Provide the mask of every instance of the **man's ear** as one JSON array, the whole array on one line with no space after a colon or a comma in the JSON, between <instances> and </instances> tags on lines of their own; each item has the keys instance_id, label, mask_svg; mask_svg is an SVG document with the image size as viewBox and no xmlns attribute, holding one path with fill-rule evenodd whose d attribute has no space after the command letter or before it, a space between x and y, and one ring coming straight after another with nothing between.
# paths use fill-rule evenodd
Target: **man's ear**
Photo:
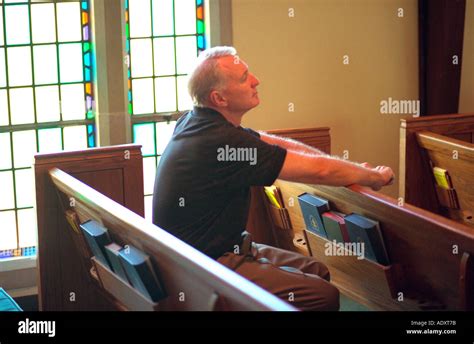
<instances>
[{"instance_id":1,"label":"man's ear","mask_svg":"<svg viewBox=\"0 0 474 344\"><path fill-rule=\"evenodd\" d=\"M214 90L209 94L209 99L211 104L218 107L223 107L227 106L228 102L227 101L218 91Z\"/></svg>"}]
</instances>

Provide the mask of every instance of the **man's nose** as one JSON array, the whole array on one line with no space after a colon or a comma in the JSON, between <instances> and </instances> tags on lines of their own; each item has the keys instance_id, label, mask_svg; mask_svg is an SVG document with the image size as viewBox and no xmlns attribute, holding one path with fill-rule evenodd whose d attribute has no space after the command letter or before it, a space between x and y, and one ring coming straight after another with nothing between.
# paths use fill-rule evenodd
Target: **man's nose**
<instances>
[{"instance_id":1,"label":"man's nose","mask_svg":"<svg viewBox=\"0 0 474 344\"><path fill-rule=\"evenodd\" d=\"M255 87L259 85L260 83L259 79L252 74L252 87Z\"/></svg>"}]
</instances>

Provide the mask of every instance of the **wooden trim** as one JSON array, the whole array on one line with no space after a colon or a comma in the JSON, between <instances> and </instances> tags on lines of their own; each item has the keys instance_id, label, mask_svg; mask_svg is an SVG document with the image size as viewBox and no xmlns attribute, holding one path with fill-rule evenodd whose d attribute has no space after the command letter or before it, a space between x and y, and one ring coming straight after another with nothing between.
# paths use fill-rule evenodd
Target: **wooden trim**
<instances>
[{"instance_id":1,"label":"wooden trim","mask_svg":"<svg viewBox=\"0 0 474 344\"><path fill-rule=\"evenodd\" d=\"M267 133L270 134L290 138L319 149L323 151L328 154L330 154L331 141L330 134L330 127L319 127L317 128L302 128L284 129L280 129L268 130Z\"/></svg>"},{"instance_id":2,"label":"wooden trim","mask_svg":"<svg viewBox=\"0 0 474 344\"><path fill-rule=\"evenodd\" d=\"M472 311L474 310L474 260L472 255L464 251L462 258L460 266L460 292L461 296L460 305L461 309Z\"/></svg>"},{"instance_id":3,"label":"wooden trim","mask_svg":"<svg viewBox=\"0 0 474 344\"><path fill-rule=\"evenodd\" d=\"M420 0L418 5L419 33L419 76L422 116L458 112L463 46L464 24L466 0ZM453 64L453 55L457 55L459 64Z\"/></svg>"},{"instance_id":4,"label":"wooden trim","mask_svg":"<svg viewBox=\"0 0 474 344\"><path fill-rule=\"evenodd\" d=\"M445 136L430 132L423 131L416 134L421 148L432 150L433 148L440 149L440 143L447 148L440 151L448 156L452 156L453 149L457 149L459 156L462 156L462 159L467 161L474 162L474 145L465 142L460 140L450 138Z\"/></svg>"}]
</instances>

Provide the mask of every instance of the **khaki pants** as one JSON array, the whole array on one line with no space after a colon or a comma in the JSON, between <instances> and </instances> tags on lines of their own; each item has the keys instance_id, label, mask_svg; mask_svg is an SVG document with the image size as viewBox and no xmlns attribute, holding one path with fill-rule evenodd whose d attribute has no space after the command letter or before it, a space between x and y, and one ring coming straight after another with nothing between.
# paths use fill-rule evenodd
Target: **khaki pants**
<instances>
[{"instance_id":1,"label":"khaki pants","mask_svg":"<svg viewBox=\"0 0 474 344\"><path fill-rule=\"evenodd\" d=\"M249 242L245 243L244 239L241 252L235 253L229 252L218 258L217 261L294 306L302 310L313 311L335 311L339 309L339 290L329 283L330 275L326 266L310 257L265 245Z\"/></svg>"}]
</instances>

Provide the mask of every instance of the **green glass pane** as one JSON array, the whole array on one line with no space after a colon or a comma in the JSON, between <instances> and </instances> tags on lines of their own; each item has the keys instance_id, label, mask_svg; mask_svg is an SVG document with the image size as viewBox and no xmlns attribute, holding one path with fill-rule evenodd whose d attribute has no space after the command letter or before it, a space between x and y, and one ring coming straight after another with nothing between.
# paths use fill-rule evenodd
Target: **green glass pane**
<instances>
[{"instance_id":1,"label":"green glass pane","mask_svg":"<svg viewBox=\"0 0 474 344\"><path fill-rule=\"evenodd\" d=\"M55 42L56 40L55 13L54 4L32 4L31 9L32 31L32 37L33 43L48 43Z\"/></svg>"},{"instance_id":2,"label":"green glass pane","mask_svg":"<svg viewBox=\"0 0 474 344\"><path fill-rule=\"evenodd\" d=\"M8 66L9 86L21 86L32 85L32 79L31 56L31 51L30 47L16 47L7 49L8 61Z\"/></svg>"},{"instance_id":3,"label":"green glass pane","mask_svg":"<svg viewBox=\"0 0 474 344\"><path fill-rule=\"evenodd\" d=\"M153 192L154 183L156 171L156 162L155 157L149 157L143 159L144 187L144 194L152 194Z\"/></svg>"},{"instance_id":4,"label":"green glass pane","mask_svg":"<svg viewBox=\"0 0 474 344\"><path fill-rule=\"evenodd\" d=\"M161 78L155 78L155 94L156 108L156 112L163 112L176 111L176 90L175 77L165 77Z\"/></svg>"},{"instance_id":5,"label":"green glass pane","mask_svg":"<svg viewBox=\"0 0 474 344\"><path fill-rule=\"evenodd\" d=\"M152 200L153 202L153 196L145 196L144 200L145 202L145 219L149 221L152 221L152 209L153 205Z\"/></svg>"},{"instance_id":6,"label":"green glass pane","mask_svg":"<svg viewBox=\"0 0 474 344\"><path fill-rule=\"evenodd\" d=\"M30 130L26 131L20 131L12 133L13 139L13 147L14 165L16 168L25 167L30 167L32 166L34 154L36 154L36 136L34 130Z\"/></svg>"},{"instance_id":7,"label":"green glass pane","mask_svg":"<svg viewBox=\"0 0 474 344\"><path fill-rule=\"evenodd\" d=\"M178 110L180 111L189 110L193 108L193 103L188 91L187 82L188 84L188 77L186 76L179 76L177 78L178 100Z\"/></svg>"},{"instance_id":8,"label":"green glass pane","mask_svg":"<svg viewBox=\"0 0 474 344\"><path fill-rule=\"evenodd\" d=\"M0 212L0 222L2 225L0 237L0 250L15 249L17 246L16 222L15 215L15 211L8 211L6 212Z\"/></svg>"},{"instance_id":9,"label":"green glass pane","mask_svg":"<svg viewBox=\"0 0 474 344\"><path fill-rule=\"evenodd\" d=\"M58 152L62 150L61 129L59 128L50 128L38 130L38 134L39 152L43 153L47 153Z\"/></svg>"},{"instance_id":10,"label":"green glass pane","mask_svg":"<svg viewBox=\"0 0 474 344\"><path fill-rule=\"evenodd\" d=\"M34 65L35 83L36 85L58 83L57 60L57 53L55 45L42 45L40 46L34 46L33 49Z\"/></svg>"},{"instance_id":11,"label":"green glass pane","mask_svg":"<svg viewBox=\"0 0 474 344\"><path fill-rule=\"evenodd\" d=\"M73 84L69 85L61 85L61 107L63 121L64 120L85 119L86 113L85 101L84 88L83 84Z\"/></svg>"},{"instance_id":12,"label":"green glass pane","mask_svg":"<svg viewBox=\"0 0 474 344\"><path fill-rule=\"evenodd\" d=\"M44 86L35 88L36 96L36 106L37 122L51 122L60 120L60 111L59 90L58 86Z\"/></svg>"},{"instance_id":13,"label":"green glass pane","mask_svg":"<svg viewBox=\"0 0 474 344\"><path fill-rule=\"evenodd\" d=\"M19 124L34 123L34 111L33 90L30 86L26 88L18 88L9 90L10 96L10 100L11 120L12 124Z\"/></svg>"},{"instance_id":14,"label":"green glass pane","mask_svg":"<svg viewBox=\"0 0 474 344\"><path fill-rule=\"evenodd\" d=\"M156 134L157 150L157 154L160 155L163 153L171 138L175 128L176 122L177 121L173 121L169 123L165 122L157 122L156 125Z\"/></svg>"},{"instance_id":15,"label":"green glass pane","mask_svg":"<svg viewBox=\"0 0 474 344\"><path fill-rule=\"evenodd\" d=\"M58 42L78 41L82 40L81 27L81 21L80 6L79 2L68 2L64 3L60 3L56 4L58 29Z\"/></svg>"},{"instance_id":16,"label":"green glass pane","mask_svg":"<svg viewBox=\"0 0 474 344\"><path fill-rule=\"evenodd\" d=\"M34 205L34 197L35 193L34 186L34 181L32 169L25 169L23 170L19 170L15 171L16 198L17 203L17 207L30 207Z\"/></svg>"},{"instance_id":17,"label":"green glass pane","mask_svg":"<svg viewBox=\"0 0 474 344\"><path fill-rule=\"evenodd\" d=\"M17 211L18 220L19 247L29 247L37 245L37 231L36 214L34 209L25 209Z\"/></svg>"},{"instance_id":18,"label":"green glass pane","mask_svg":"<svg viewBox=\"0 0 474 344\"><path fill-rule=\"evenodd\" d=\"M0 126L9 124L8 113L8 105L7 90L0 90Z\"/></svg>"},{"instance_id":19,"label":"green glass pane","mask_svg":"<svg viewBox=\"0 0 474 344\"><path fill-rule=\"evenodd\" d=\"M65 127L63 131L64 143L64 150L80 150L87 149L87 135L86 126L72 126L70 127Z\"/></svg>"},{"instance_id":20,"label":"green glass pane","mask_svg":"<svg viewBox=\"0 0 474 344\"><path fill-rule=\"evenodd\" d=\"M60 78L61 82L83 82L83 68L82 45L79 43L75 44L63 44L59 45Z\"/></svg>"},{"instance_id":21,"label":"green glass pane","mask_svg":"<svg viewBox=\"0 0 474 344\"><path fill-rule=\"evenodd\" d=\"M174 38L154 38L154 57L155 75L172 75L176 74L175 63L175 53Z\"/></svg>"},{"instance_id":22,"label":"green glass pane","mask_svg":"<svg viewBox=\"0 0 474 344\"><path fill-rule=\"evenodd\" d=\"M180 0L175 2L175 13L176 33L177 35L190 34L196 34L196 15L195 0Z\"/></svg>"},{"instance_id":23,"label":"green glass pane","mask_svg":"<svg viewBox=\"0 0 474 344\"><path fill-rule=\"evenodd\" d=\"M154 113L154 106L153 83L153 79L149 79L140 79L132 80L133 98L133 110L135 114Z\"/></svg>"},{"instance_id":24,"label":"green glass pane","mask_svg":"<svg viewBox=\"0 0 474 344\"><path fill-rule=\"evenodd\" d=\"M198 20L197 25L197 33L200 34L204 34L205 29L204 24L205 23L201 20Z\"/></svg>"},{"instance_id":25,"label":"green glass pane","mask_svg":"<svg viewBox=\"0 0 474 344\"><path fill-rule=\"evenodd\" d=\"M12 167L11 154L11 152L10 133L0 133L0 170L6 169L10 169Z\"/></svg>"},{"instance_id":26,"label":"green glass pane","mask_svg":"<svg viewBox=\"0 0 474 344\"><path fill-rule=\"evenodd\" d=\"M194 63L196 59L197 55L197 50L196 39L193 35L189 37L176 37L176 45L177 67L177 74L188 74Z\"/></svg>"},{"instance_id":27,"label":"green glass pane","mask_svg":"<svg viewBox=\"0 0 474 344\"><path fill-rule=\"evenodd\" d=\"M172 35L174 34L173 21L173 0L152 0L153 24L153 36L159 36Z\"/></svg>"},{"instance_id":28,"label":"green glass pane","mask_svg":"<svg viewBox=\"0 0 474 344\"><path fill-rule=\"evenodd\" d=\"M5 50L4 48L0 48L0 87L6 87L6 74L5 55Z\"/></svg>"},{"instance_id":29,"label":"green glass pane","mask_svg":"<svg viewBox=\"0 0 474 344\"><path fill-rule=\"evenodd\" d=\"M129 12L130 34L130 38L139 37L147 37L151 36L151 15L150 0L129 0Z\"/></svg>"},{"instance_id":30,"label":"green glass pane","mask_svg":"<svg viewBox=\"0 0 474 344\"><path fill-rule=\"evenodd\" d=\"M0 210L5 209L11 209L15 207L14 200L13 173L10 171L6 171L4 172L0 172L0 190L2 190L2 197L0 197ZM2 225L3 227L3 222Z\"/></svg>"},{"instance_id":31,"label":"green glass pane","mask_svg":"<svg viewBox=\"0 0 474 344\"><path fill-rule=\"evenodd\" d=\"M150 77L153 75L152 52L152 44L151 39L133 39L130 41L131 57L131 72L133 78L138 77Z\"/></svg>"},{"instance_id":32,"label":"green glass pane","mask_svg":"<svg viewBox=\"0 0 474 344\"><path fill-rule=\"evenodd\" d=\"M21 5L19 6L9 6L5 7L6 29L6 42L8 45L23 44L30 44L30 33L28 7L27 5Z\"/></svg>"},{"instance_id":33,"label":"green glass pane","mask_svg":"<svg viewBox=\"0 0 474 344\"><path fill-rule=\"evenodd\" d=\"M155 149L154 136L154 123L147 123L145 124L137 124L133 125L134 139L134 143L141 144L142 146L142 154L146 156L147 155L156 155Z\"/></svg>"}]
</instances>

